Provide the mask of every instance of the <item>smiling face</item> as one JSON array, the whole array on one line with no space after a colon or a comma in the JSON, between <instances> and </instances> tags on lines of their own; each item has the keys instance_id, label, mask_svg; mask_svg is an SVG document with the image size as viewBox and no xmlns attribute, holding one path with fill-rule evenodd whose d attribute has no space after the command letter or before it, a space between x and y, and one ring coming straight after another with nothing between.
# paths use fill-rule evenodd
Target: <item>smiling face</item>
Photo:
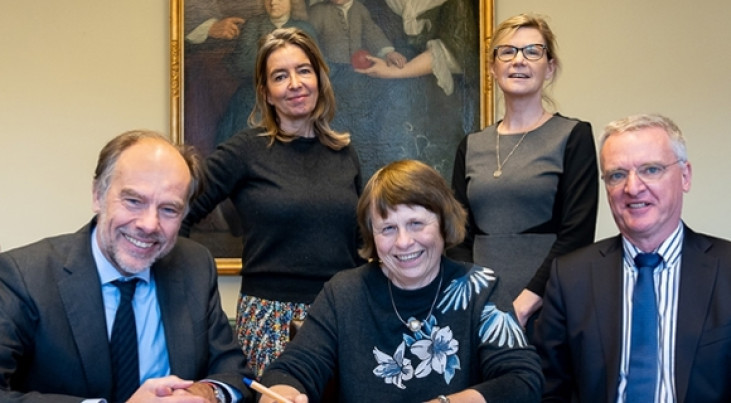
<instances>
[{"instance_id":1,"label":"smiling face","mask_svg":"<svg viewBox=\"0 0 731 403\"><path fill-rule=\"evenodd\" d=\"M544 82L551 80L555 71L555 63L549 59L547 51L541 59L533 61L525 59L523 52L518 52L513 60L506 62L495 59L491 67L491 72L497 83L506 96L541 96ZM520 48L533 44L547 45L539 30L534 28L524 27L516 30L514 34L507 37L494 46L508 45Z\"/></svg>"},{"instance_id":2,"label":"smiling face","mask_svg":"<svg viewBox=\"0 0 731 403\"><path fill-rule=\"evenodd\" d=\"M270 18L277 19L290 16L291 10L291 0L265 0L265 7L266 11Z\"/></svg>"},{"instance_id":3,"label":"smiling face","mask_svg":"<svg viewBox=\"0 0 731 403\"><path fill-rule=\"evenodd\" d=\"M160 140L150 139L142 139L122 152L117 161L108 188L104 193L100 189L94 193L93 207L97 217L97 240L103 254L121 274L128 276L143 271L172 249L176 241L179 228L185 213L191 178L190 171L185 161L174 147Z\"/></svg>"},{"instance_id":4,"label":"smiling face","mask_svg":"<svg viewBox=\"0 0 731 403\"><path fill-rule=\"evenodd\" d=\"M390 278L394 285L403 289L417 289L428 285L439 273L441 257L444 247L444 241L439 228L439 217L434 213L420 206L397 205L395 209L389 210L387 215L384 219L373 208L371 211L372 227L377 254L381 262L381 268L386 276Z\"/></svg>"},{"instance_id":5,"label":"smiling face","mask_svg":"<svg viewBox=\"0 0 731 403\"><path fill-rule=\"evenodd\" d=\"M280 126L283 130L293 133L297 132L309 118L316 106L318 97L318 76L304 51L296 46L288 44L272 52L268 57L266 70L267 74L266 95L267 103L273 106L279 119Z\"/></svg>"},{"instance_id":6,"label":"smiling face","mask_svg":"<svg viewBox=\"0 0 731 403\"><path fill-rule=\"evenodd\" d=\"M690 190L691 180L691 167L689 162L670 164L678 159L671 146L670 138L662 128L651 127L638 130L613 134L606 139L600 154L602 173L619 169L630 171L625 182L614 186L606 186L607 195L611 210L620 232L634 244L647 253L652 251L676 229L681 217L683 194ZM657 181L645 182L638 177L634 169L646 164L668 165L661 177Z\"/></svg>"}]
</instances>

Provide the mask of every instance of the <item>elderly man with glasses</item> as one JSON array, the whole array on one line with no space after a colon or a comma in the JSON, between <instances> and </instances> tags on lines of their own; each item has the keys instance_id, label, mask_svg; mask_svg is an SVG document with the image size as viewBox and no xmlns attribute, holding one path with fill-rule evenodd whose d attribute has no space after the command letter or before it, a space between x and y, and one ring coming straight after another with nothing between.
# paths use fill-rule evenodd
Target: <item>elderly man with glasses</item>
<instances>
[{"instance_id":1,"label":"elderly man with glasses","mask_svg":"<svg viewBox=\"0 0 731 403\"><path fill-rule=\"evenodd\" d=\"M546 384L543 401L622 402L731 402L731 242L693 232L681 219L683 196L690 190L692 173L682 133L670 119L657 115L637 115L614 121L606 127L600 143L600 164L611 211L621 234L554 260L534 341L542 357Z\"/></svg>"}]
</instances>

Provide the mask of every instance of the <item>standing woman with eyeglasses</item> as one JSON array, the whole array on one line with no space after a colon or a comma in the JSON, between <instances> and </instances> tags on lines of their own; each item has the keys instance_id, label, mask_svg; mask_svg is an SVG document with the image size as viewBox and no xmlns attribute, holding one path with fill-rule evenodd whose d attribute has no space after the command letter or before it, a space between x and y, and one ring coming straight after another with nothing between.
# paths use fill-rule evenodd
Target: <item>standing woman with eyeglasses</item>
<instances>
[{"instance_id":1,"label":"standing woman with eyeglasses","mask_svg":"<svg viewBox=\"0 0 731 403\"><path fill-rule=\"evenodd\" d=\"M546 109L556 105L546 92L554 80L560 67L554 34L544 19L531 15L521 14L505 20L496 29L488 59L488 69L504 96L504 117L495 124L465 137L459 146L455 160L452 183L456 196L469 211L468 235L464 242L448 252L451 257L491 268L500 276L498 304L509 310L511 304L521 325L530 329L534 314L540 309L552 259L593 242L595 233L598 193L598 173L594 141L590 124Z\"/></svg>"}]
</instances>

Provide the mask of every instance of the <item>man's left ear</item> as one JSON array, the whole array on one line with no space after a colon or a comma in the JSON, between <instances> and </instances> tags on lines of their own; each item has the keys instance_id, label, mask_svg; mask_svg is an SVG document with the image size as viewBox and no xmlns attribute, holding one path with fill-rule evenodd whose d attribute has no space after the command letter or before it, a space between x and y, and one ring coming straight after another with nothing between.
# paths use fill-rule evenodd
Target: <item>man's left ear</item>
<instances>
[{"instance_id":1,"label":"man's left ear","mask_svg":"<svg viewBox=\"0 0 731 403\"><path fill-rule=\"evenodd\" d=\"M684 165L682 168L682 178L683 184L682 182L684 192L687 193L689 192L691 187L692 171L692 167L690 163L690 162L685 161Z\"/></svg>"},{"instance_id":2,"label":"man's left ear","mask_svg":"<svg viewBox=\"0 0 731 403\"><path fill-rule=\"evenodd\" d=\"M100 197L97 191L93 185L92 194L92 211L96 214L100 213L101 207L101 202Z\"/></svg>"}]
</instances>

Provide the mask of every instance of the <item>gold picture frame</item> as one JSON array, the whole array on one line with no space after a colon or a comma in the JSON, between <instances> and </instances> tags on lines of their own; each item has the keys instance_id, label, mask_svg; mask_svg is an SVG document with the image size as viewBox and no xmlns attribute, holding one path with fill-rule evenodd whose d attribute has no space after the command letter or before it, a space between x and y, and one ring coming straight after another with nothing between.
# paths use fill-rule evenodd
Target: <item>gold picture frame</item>
<instances>
[{"instance_id":1,"label":"gold picture frame","mask_svg":"<svg viewBox=\"0 0 731 403\"><path fill-rule=\"evenodd\" d=\"M186 58L186 34L186 23L194 18L186 19L186 10L200 11L205 3L212 7L237 6L241 15L249 13L248 18L261 11L254 8L246 8L248 3L253 7L262 7L261 0L170 0L170 132L173 141L179 144L189 142L186 136L186 123L192 121L191 110L198 112L188 104L188 116L186 116L186 77L187 69L186 62L193 63ZM461 8L467 7L476 18L475 25L479 26L475 49L478 54L475 60L479 59L472 81L479 81L479 85L468 81L466 73L462 79L465 85L473 86L476 100L470 105L480 117L472 117L473 125L460 135L466 135L468 131L472 131L486 127L494 121L494 93L492 83L486 67L488 46L493 33L494 15L494 0L447 0L447 2L462 2ZM237 275L243 266L237 254L225 253L223 257L214 253L219 275ZM209 53L200 53L214 61L221 57L221 53L226 51L225 46L209 47ZM311 4L324 0L293 0L293 17L295 13L295 1L300 1L304 4ZM442 158L450 163L455 156L449 155ZM206 125L211 126L210 119ZM200 114L205 117L205 111ZM364 174L364 181L368 178ZM408 159L413 157L407 154Z\"/></svg>"}]
</instances>

